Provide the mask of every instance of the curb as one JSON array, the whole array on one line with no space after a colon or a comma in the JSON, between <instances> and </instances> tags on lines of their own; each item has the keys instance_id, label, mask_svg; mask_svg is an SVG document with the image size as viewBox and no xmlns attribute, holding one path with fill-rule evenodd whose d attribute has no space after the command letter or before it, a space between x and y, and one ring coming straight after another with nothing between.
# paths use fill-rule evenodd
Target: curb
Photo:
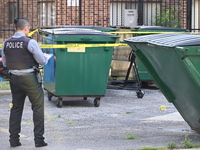
<instances>
[{"instance_id":1,"label":"curb","mask_svg":"<svg viewBox=\"0 0 200 150\"><path fill-rule=\"evenodd\" d=\"M11 95L11 90L0 90L0 96L5 95ZM45 94L45 89L44 92Z\"/></svg>"},{"instance_id":2,"label":"curb","mask_svg":"<svg viewBox=\"0 0 200 150\"><path fill-rule=\"evenodd\" d=\"M175 149L178 150L200 150L200 148L189 148L187 149Z\"/></svg>"},{"instance_id":3,"label":"curb","mask_svg":"<svg viewBox=\"0 0 200 150\"><path fill-rule=\"evenodd\" d=\"M0 95L11 95L11 90L1 90L0 93Z\"/></svg>"}]
</instances>

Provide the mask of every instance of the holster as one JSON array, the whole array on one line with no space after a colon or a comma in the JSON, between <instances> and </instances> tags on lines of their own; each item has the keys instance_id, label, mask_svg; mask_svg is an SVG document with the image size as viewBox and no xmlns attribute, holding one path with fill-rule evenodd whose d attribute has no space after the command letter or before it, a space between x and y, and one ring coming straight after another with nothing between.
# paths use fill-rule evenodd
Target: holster
<instances>
[{"instance_id":1,"label":"holster","mask_svg":"<svg viewBox=\"0 0 200 150\"><path fill-rule=\"evenodd\" d=\"M33 67L33 68L35 72L38 82L38 83L42 83L42 79L41 74L39 68L38 68L34 66Z\"/></svg>"}]
</instances>

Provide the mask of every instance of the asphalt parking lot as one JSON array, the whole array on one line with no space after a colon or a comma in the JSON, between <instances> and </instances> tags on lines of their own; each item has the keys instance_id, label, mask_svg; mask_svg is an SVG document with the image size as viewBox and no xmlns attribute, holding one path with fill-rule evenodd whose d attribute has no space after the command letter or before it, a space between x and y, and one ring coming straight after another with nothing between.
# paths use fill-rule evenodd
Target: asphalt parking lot
<instances>
[{"instance_id":1,"label":"asphalt parking lot","mask_svg":"<svg viewBox=\"0 0 200 150\"><path fill-rule=\"evenodd\" d=\"M63 107L61 108L56 107L56 98L52 97L52 101L48 101L46 96L45 99L45 132L46 142L48 142L48 146L39 149L50 150L124 150L137 149L149 146L150 147L167 147L168 143L173 142L179 146L183 146L182 142L187 134L194 144L200 143L200 135L194 131L191 130L189 126L182 118L172 104L168 102L161 92L158 90L145 90L145 95L142 100L137 98L135 91L127 90L109 90L106 91L106 95L101 100L100 107L94 107L93 102L94 98L88 98L88 100L83 100L83 98L74 98L66 97L63 101ZM11 95L1 92L0 101L0 144L2 150L11 149L8 141L9 139L8 129L9 109L8 105L11 101ZM27 98L24 110L22 122L22 127L21 138L22 146L15 148L21 150L34 149L33 130L32 113L30 104ZM138 139L124 139L129 135L136 135ZM166 110L160 110L160 106L166 105Z\"/></svg>"}]
</instances>

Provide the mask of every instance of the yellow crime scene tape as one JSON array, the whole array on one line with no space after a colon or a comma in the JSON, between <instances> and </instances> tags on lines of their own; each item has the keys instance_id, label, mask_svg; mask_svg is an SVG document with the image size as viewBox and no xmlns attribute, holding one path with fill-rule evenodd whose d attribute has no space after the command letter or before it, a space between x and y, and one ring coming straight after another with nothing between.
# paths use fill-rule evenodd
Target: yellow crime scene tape
<instances>
[{"instance_id":1,"label":"yellow crime scene tape","mask_svg":"<svg viewBox=\"0 0 200 150\"><path fill-rule=\"evenodd\" d=\"M112 44L68 44L58 45L60 44L55 45L51 44L53 45L49 44L41 44L40 47L43 48L71 48L86 47L109 47L124 46L129 46L126 44L119 43L116 43Z\"/></svg>"},{"instance_id":2,"label":"yellow crime scene tape","mask_svg":"<svg viewBox=\"0 0 200 150\"><path fill-rule=\"evenodd\" d=\"M38 32L38 29L37 29L33 31L28 34L29 38L31 36L36 32Z\"/></svg>"},{"instance_id":3,"label":"yellow crime scene tape","mask_svg":"<svg viewBox=\"0 0 200 150\"><path fill-rule=\"evenodd\" d=\"M40 44L40 48L48 48L46 49L55 48L72 48L87 47L111 47L124 46L128 46L128 44L120 43L115 43L113 44L66 44L60 45L62 44L55 44L57 45L53 44ZM0 44L0 47L2 47L2 44Z\"/></svg>"},{"instance_id":4,"label":"yellow crime scene tape","mask_svg":"<svg viewBox=\"0 0 200 150\"><path fill-rule=\"evenodd\" d=\"M124 46L128 46L128 44L122 43L116 43L112 44L55 44L57 45L53 44L40 44L40 47L43 48L71 48L86 47L113 47ZM136 32L132 31L134 32L108 32L106 33L119 34L129 34L138 33L136 34L141 33L139 34L143 33L145 34L156 33L180 33L178 32L152 32L154 31L150 32L145 32L147 31L140 32ZM37 29L33 31L28 34L29 37L33 35L35 33L39 31L39 29ZM0 44L0 47L2 47L2 44Z\"/></svg>"},{"instance_id":5,"label":"yellow crime scene tape","mask_svg":"<svg viewBox=\"0 0 200 150\"><path fill-rule=\"evenodd\" d=\"M141 31L139 32L135 31L131 31L125 32L122 31L118 32L108 32L106 33L117 34L127 34L140 33L144 33L148 34L153 33L180 33L178 32L160 32L154 31L156 32L152 31L151 32L145 31ZM33 35L34 33L39 31L39 29L37 29L33 31L28 34L29 37Z\"/></svg>"},{"instance_id":6,"label":"yellow crime scene tape","mask_svg":"<svg viewBox=\"0 0 200 150\"><path fill-rule=\"evenodd\" d=\"M108 32L106 33L117 34L129 34L138 33L136 34L140 33L138 34L145 33L143 34L156 33L181 33L179 32L159 32L155 31L154 33L154 31L148 32L145 31L141 32L143 31L138 32L136 31L126 32L120 31L122 32Z\"/></svg>"},{"instance_id":7,"label":"yellow crime scene tape","mask_svg":"<svg viewBox=\"0 0 200 150\"><path fill-rule=\"evenodd\" d=\"M71 48L86 47L109 47L124 46L128 46L127 44L121 43L116 43L112 44L40 44L40 48ZM38 32L38 29L37 29L33 31L28 34L29 37L33 35L34 33ZM0 47L2 47L2 44L0 44Z\"/></svg>"}]
</instances>

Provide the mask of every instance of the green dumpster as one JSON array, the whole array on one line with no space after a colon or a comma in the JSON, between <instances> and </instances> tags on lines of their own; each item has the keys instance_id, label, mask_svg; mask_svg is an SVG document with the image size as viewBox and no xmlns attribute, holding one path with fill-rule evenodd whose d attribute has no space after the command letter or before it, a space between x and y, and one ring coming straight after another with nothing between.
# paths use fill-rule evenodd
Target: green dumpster
<instances>
[{"instance_id":1,"label":"green dumpster","mask_svg":"<svg viewBox=\"0 0 200 150\"><path fill-rule=\"evenodd\" d=\"M188 30L180 28L167 27L159 26L136 26L130 30L133 32L139 32L137 33L133 33L133 37L138 36L148 35L153 34L158 34L160 32L166 32L164 33L171 32L176 32L178 33L183 32L181 33L186 32L188 32ZM141 80L146 81L151 81L152 79L152 78L145 67L140 60L137 60L138 70L139 75ZM147 32L145 33L140 33L142 32Z\"/></svg>"},{"instance_id":2,"label":"green dumpster","mask_svg":"<svg viewBox=\"0 0 200 150\"><path fill-rule=\"evenodd\" d=\"M185 120L190 126L194 131L200 132L200 96L199 92L200 88L200 35L187 34L169 33L159 34L136 37L125 39L129 46L133 48L136 52L136 54L145 66L157 84L160 89L168 100L169 102L173 103L176 108Z\"/></svg>"},{"instance_id":3,"label":"green dumpster","mask_svg":"<svg viewBox=\"0 0 200 150\"><path fill-rule=\"evenodd\" d=\"M100 103L100 98L104 96L106 90L107 84L107 80L108 76L113 53L114 47L72 47L70 48L60 48L52 49L48 52L53 55L49 60L48 64L44 66L44 87L48 93L48 99L51 100L51 97L54 96L58 97L57 102L57 106L60 107L62 106L62 97L84 97L85 100L88 97L95 97L94 102L94 106L98 107ZM45 44L98 44L115 43L118 36L99 31L87 29L73 28L68 29L41 29L39 32L42 37L44 37Z\"/></svg>"}]
</instances>

